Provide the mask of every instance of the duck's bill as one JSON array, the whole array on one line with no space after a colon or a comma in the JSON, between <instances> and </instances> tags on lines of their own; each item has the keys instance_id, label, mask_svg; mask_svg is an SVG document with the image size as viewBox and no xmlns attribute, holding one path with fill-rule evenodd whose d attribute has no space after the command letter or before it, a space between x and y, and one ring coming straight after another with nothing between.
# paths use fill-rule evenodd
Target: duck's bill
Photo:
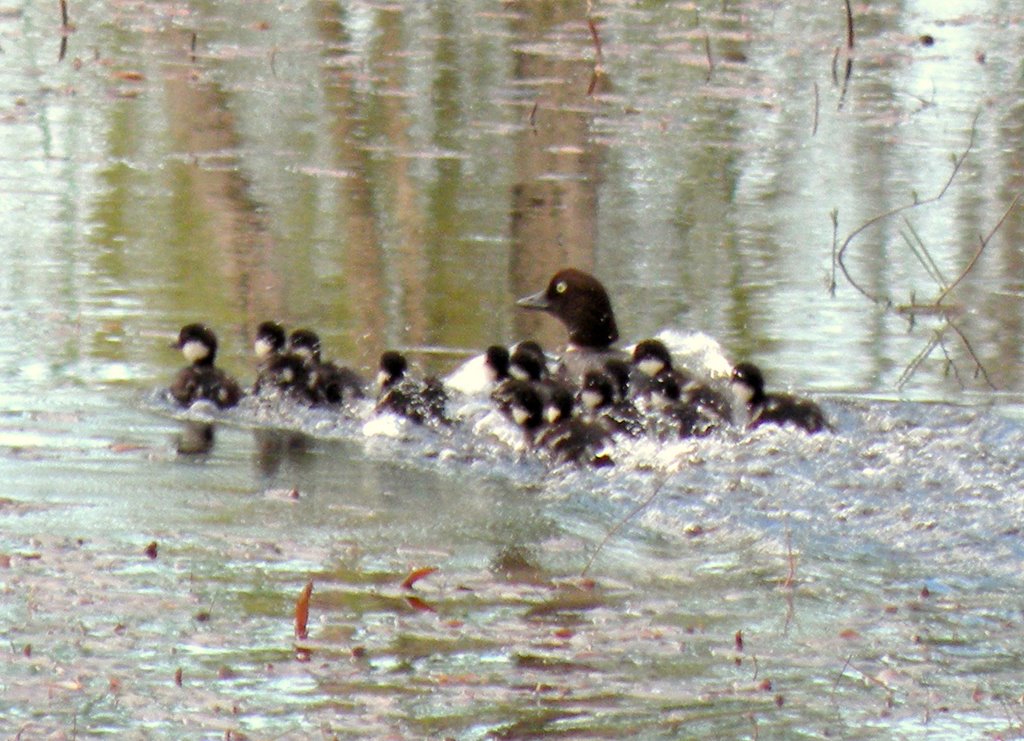
<instances>
[{"instance_id":1,"label":"duck's bill","mask_svg":"<svg viewBox=\"0 0 1024 741\"><path fill-rule=\"evenodd\" d=\"M546 289L539 292L523 297L516 301L517 306L523 308L537 310L547 310L551 307L546 295Z\"/></svg>"}]
</instances>

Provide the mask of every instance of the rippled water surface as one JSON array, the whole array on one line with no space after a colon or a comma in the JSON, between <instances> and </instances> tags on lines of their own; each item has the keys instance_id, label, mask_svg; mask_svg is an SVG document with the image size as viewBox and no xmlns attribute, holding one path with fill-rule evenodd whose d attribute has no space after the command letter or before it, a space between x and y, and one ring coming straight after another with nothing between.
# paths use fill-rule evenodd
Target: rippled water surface
<instances>
[{"instance_id":1,"label":"rippled water surface","mask_svg":"<svg viewBox=\"0 0 1024 741\"><path fill-rule=\"evenodd\" d=\"M1024 14L1011 2L854 3L852 50L843 3L675 2L336 3L318 2L69 3L65 28L57 4L16 2L0 8L0 479L0 730L6 737L261 738L801 738L1011 738L1024 734L1022 380L1022 67ZM267 317L320 330L327 352L368 372L381 349L402 346L431 371L449 370L459 350L533 336L555 350L565 334L550 318L517 312L513 303L569 263L596 273L611 290L624 340L700 330L716 338L730 357L761 362L773 384L813 394L837 425L834 436L770 431L619 450L613 470L550 469L463 429L367 435L362 419L251 404L217 415L175 410L160 393L183 361L168 345L182 323L201 319L219 331L222 366L249 383L253 328ZM295 637L296 602L311 581L307 638Z\"/></svg>"}]
</instances>

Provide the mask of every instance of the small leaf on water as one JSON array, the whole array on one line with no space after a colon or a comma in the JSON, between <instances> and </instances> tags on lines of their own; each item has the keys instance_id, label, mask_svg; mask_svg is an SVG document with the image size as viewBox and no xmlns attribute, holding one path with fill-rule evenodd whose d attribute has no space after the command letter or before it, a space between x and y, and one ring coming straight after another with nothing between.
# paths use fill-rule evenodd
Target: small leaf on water
<instances>
[{"instance_id":1,"label":"small leaf on water","mask_svg":"<svg viewBox=\"0 0 1024 741\"><path fill-rule=\"evenodd\" d=\"M151 559L156 559L158 555L158 545L156 541L152 541L145 547L144 551L145 555Z\"/></svg>"},{"instance_id":2,"label":"small leaf on water","mask_svg":"<svg viewBox=\"0 0 1024 741\"><path fill-rule=\"evenodd\" d=\"M743 639L741 631L736 631L734 639L736 651L743 651Z\"/></svg>"},{"instance_id":3,"label":"small leaf on water","mask_svg":"<svg viewBox=\"0 0 1024 741\"><path fill-rule=\"evenodd\" d=\"M141 81L145 79L144 74L138 71L132 70L122 70L112 72L112 77L122 80L131 81Z\"/></svg>"},{"instance_id":4,"label":"small leaf on water","mask_svg":"<svg viewBox=\"0 0 1024 741\"><path fill-rule=\"evenodd\" d=\"M434 573L438 570L436 567L423 567L412 571L401 584L401 587L407 589L411 589L416 582Z\"/></svg>"},{"instance_id":5,"label":"small leaf on water","mask_svg":"<svg viewBox=\"0 0 1024 741\"><path fill-rule=\"evenodd\" d=\"M174 682L176 686L181 687L183 679L183 674L182 670L179 666L174 673Z\"/></svg>"},{"instance_id":6,"label":"small leaf on water","mask_svg":"<svg viewBox=\"0 0 1024 741\"><path fill-rule=\"evenodd\" d=\"M296 638L303 640L308 637L307 627L309 608L309 603L313 588L313 583L311 579L304 587L296 602L295 609L295 634Z\"/></svg>"},{"instance_id":7,"label":"small leaf on water","mask_svg":"<svg viewBox=\"0 0 1024 741\"><path fill-rule=\"evenodd\" d=\"M147 446L134 443L121 442L111 443L109 447L110 451L116 453L124 453L141 451L147 449Z\"/></svg>"},{"instance_id":8,"label":"small leaf on water","mask_svg":"<svg viewBox=\"0 0 1024 741\"><path fill-rule=\"evenodd\" d=\"M435 613L436 609L434 608L425 601L415 596L410 596L405 599L413 609L423 612L428 612Z\"/></svg>"},{"instance_id":9,"label":"small leaf on water","mask_svg":"<svg viewBox=\"0 0 1024 741\"><path fill-rule=\"evenodd\" d=\"M848 628L840 631L839 636L841 638L849 640L859 638L860 634L855 630L851 628Z\"/></svg>"}]
</instances>

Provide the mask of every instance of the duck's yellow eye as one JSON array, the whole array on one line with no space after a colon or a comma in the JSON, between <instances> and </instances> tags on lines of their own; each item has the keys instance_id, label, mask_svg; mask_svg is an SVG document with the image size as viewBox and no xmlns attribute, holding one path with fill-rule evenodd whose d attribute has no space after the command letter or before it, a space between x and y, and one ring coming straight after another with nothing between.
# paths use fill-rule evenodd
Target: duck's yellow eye
<instances>
[{"instance_id":1,"label":"duck's yellow eye","mask_svg":"<svg viewBox=\"0 0 1024 741\"><path fill-rule=\"evenodd\" d=\"M560 294L565 292L567 289L567 284L565 281L561 281L556 284L555 288L556 292Z\"/></svg>"}]
</instances>

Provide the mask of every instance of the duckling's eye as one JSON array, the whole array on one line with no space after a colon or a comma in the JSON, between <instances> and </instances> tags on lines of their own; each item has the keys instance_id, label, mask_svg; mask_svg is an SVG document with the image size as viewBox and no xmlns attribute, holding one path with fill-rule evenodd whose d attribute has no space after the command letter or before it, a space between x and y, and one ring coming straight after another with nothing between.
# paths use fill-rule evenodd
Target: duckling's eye
<instances>
[{"instance_id":1,"label":"duckling's eye","mask_svg":"<svg viewBox=\"0 0 1024 741\"><path fill-rule=\"evenodd\" d=\"M564 293L567 289L567 284L565 281L561 281L556 284L555 288L556 292L560 294Z\"/></svg>"}]
</instances>

